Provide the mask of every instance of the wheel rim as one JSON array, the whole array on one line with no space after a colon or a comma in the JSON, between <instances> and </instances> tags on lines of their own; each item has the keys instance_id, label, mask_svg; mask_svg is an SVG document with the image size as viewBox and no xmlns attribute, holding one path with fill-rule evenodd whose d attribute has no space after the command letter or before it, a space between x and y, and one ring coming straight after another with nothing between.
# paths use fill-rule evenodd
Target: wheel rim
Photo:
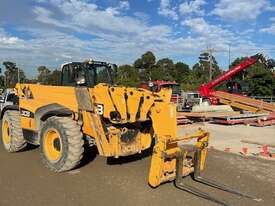
<instances>
[{"instance_id":1,"label":"wheel rim","mask_svg":"<svg viewBox=\"0 0 275 206\"><path fill-rule=\"evenodd\" d=\"M11 140L10 134L10 130L9 123L6 119L3 124L3 129L2 127L3 133L3 137L2 135L3 142L5 145L9 144Z\"/></svg>"},{"instance_id":2,"label":"wheel rim","mask_svg":"<svg viewBox=\"0 0 275 206\"><path fill-rule=\"evenodd\" d=\"M54 129L49 129L46 133L44 137L44 145L43 145L46 156L48 160L52 162L56 162L61 158L62 152L62 141L58 132Z\"/></svg>"}]
</instances>

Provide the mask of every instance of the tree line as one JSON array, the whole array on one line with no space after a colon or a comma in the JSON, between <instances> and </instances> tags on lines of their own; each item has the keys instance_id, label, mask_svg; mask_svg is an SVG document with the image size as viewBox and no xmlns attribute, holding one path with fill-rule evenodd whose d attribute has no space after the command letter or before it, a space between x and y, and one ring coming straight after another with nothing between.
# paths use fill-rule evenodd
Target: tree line
<instances>
[{"instance_id":1,"label":"tree line","mask_svg":"<svg viewBox=\"0 0 275 206\"><path fill-rule=\"evenodd\" d=\"M197 63L196 63L191 67L187 64L183 62L173 62L173 60L168 58L164 58L157 60L155 56L152 52L148 51L130 65L121 65L118 69L118 74L117 83L122 85L131 86L137 86L140 82L145 81L164 80L171 81L175 81L180 84L181 88L186 91L196 91L200 85L209 81L209 76L210 62L203 59L199 58ZM256 63L246 70L242 72L232 79L247 87L248 87L248 95L255 96L270 96L275 95L275 72L268 69L261 63ZM212 78L215 78L220 75L225 71L220 68L214 56L212 56ZM231 63L230 68L231 68L237 65L247 57L238 57ZM219 89L225 89L225 84L219 86ZM202 53L201 56L209 56L209 53Z\"/></svg>"},{"instance_id":2,"label":"tree line","mask_svg":"<svg viewBox=\"0 0 275 206\"><path fill-rule=\"evenodd\" d=\"M26 76L23 70L17 66L14 62L5 61L3 64L5 68L5 72L1 75L0 76L0 88L4 89L5 88L11 88L15 87L16 83L20 82L23 83L37 83L47 85L58 85L60 81L61 73L61 71L56 69L52 70L51 70L45 66L39 66L37 69L38 74L36 78L31 79L26 77Z\"/></svg>"},{"instance_id":3,"label":"tree line","mask_svg":"<svg viewBox=\"0 0 275 206\"><path fill-rule=\"evenodd\" d=\"M153 52L148 51L142 55L131 64L120 65L118 68L116 82L118 85L131 86L137 87L142 82L158 80L174 81L180 84L181 88L186 91L196 91L201 84L209 81L209 74L210 62L202 59L198 59L198 62L191 67L183 61L175 62L169 58L164 58L157 60ZM275 74L270 70L266 69L264 65L260 63L256 63L248 69L242 72L233 79L240 82L243 84L248 86L249 95L258 96L268 96L275 95ZM61 71L56 69L52 70L45 66L39 66L37 69L38 74L36 79L28 79L25 75L23 70L19 68L14 62L3 62L5 69L4 75L0 75L0 87L5 88L14 87L18 80L18 76L20 82L31 83L38 83L48 85L58 85L61 77ZM214 78L220 75L224 72L219 66L214 56L212 58L212 77ZM230 68L240 63L245 57L239 57L234 60L230 66ZM207 53L203 53L202 56L210 56ZM220 88L224 88L223 84Z\"/></svg>"}]
</instances>

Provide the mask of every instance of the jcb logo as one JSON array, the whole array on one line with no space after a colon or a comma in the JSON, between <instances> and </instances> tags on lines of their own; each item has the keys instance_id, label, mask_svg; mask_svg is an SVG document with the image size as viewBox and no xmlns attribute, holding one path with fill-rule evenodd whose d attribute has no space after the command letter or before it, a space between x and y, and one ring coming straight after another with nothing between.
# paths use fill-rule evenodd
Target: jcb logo
<instances>
[{"instance_id":1,"label":"jcb logo","mask_svg":"<svg viewBox=\"0 0 275 206\"><path fill-rule=\"evenodd\" d=\"M31 112L26 110L21 110L21 115L25 117L30 117L31 116Z\"/></svg>"},{"instance_id":2,"label":"jcb logo","mask_svg":"<svg viewBox=\"0 0 275 206\"><path fill-rule=\"evenodd\" d=\"M103 115L104 113L104 106L100 104L97 105L96 113L100 115Z\"/></svg>"}]
</instances>

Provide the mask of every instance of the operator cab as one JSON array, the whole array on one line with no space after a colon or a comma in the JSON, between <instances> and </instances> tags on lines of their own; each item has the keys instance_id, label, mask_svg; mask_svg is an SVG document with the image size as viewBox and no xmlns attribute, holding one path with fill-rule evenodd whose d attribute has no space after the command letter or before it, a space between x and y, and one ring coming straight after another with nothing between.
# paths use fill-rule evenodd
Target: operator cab
<instances>
[{"instance_id":1,"label":"operator cab","mask_svg":"<svg viewBox=\"0 0 275 206\"><path fill-rule=\"evenodd\" d=\"M61 67L62 70L61 83L62 86L82 86L93 87L100 83L106 83L112 85L114 84L115 75L116 73L117 67L115 64L111 64L104 62L95 61L89 60L90 61L82 62L72 62L64 64Z\"/></svg>"},{"instance_id":2,"label":"operator cab","mask_svg":"<svg viewBox=\"0 0 275 206\"><path fill-rule=\"evenodd\" d=\"M249 90L249 84L243 81L231 80L226 83L227 92L228 91L230 93L237 94L241 94L245 95L248 94Z\"/></svg>"}]
</instances>

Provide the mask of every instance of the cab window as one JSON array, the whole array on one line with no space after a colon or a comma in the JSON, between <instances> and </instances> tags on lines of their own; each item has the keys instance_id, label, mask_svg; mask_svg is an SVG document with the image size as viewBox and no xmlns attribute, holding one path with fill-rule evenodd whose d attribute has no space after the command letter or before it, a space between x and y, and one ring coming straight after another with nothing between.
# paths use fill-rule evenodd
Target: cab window
<instances>
[{"instance_id":1,"label":"cab window","mask_svg":"<svg viewBox=\"0 0 275 206\"><path fill-rule=\"evenodd\" d=\"M73 67L69 66L70 65L66 65L63 67L62 74L62 85L65 86L75 86L75 81L74 76L75 76L74 74Z\"/></svg>"},{"instance_id":2,"label":"cab window","mask_svg":"<svg viewBox=\"0 0 275 206\"><path fill-rule=\"evenodd\" d=\"M106 66L96 66L96 81L97 85L99 83L110 83L110 79L108 69Z\"/></svg>"}]
</instances>

